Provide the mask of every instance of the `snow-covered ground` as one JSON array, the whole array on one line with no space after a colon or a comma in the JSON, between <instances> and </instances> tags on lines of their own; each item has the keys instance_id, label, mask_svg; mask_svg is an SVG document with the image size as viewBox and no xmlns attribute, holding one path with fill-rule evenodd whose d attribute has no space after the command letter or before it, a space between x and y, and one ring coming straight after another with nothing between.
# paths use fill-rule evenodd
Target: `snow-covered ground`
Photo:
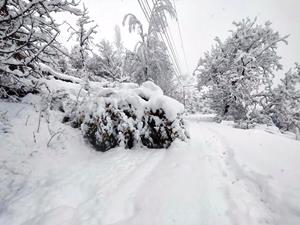
<instances>
[{"instance_id":1,"label":"snow-covered ground","mask_svg":"<svg viewBox=\"0 0 300 225\"><path fill-rule=\"evenodd\" d=\"M42 117L38 132L39 112L33 105L0 102L0 188L0 225L99 225L103 224L138 225L251 225L261 224L300 225L300 142L275 130L262 128L249 130L236 129L227 123L218 124L210 121L210 117L193 116L187 118L191 139L186 143L178 141L167 150L154 150L140 149L126 150L119 148L104 153L96 152L84 141L79 130L70 127L59 122L62 115L54 112L50 114L48 121ZM49 143L50 137L57 133Z\"/></svg>"}]
</instances>

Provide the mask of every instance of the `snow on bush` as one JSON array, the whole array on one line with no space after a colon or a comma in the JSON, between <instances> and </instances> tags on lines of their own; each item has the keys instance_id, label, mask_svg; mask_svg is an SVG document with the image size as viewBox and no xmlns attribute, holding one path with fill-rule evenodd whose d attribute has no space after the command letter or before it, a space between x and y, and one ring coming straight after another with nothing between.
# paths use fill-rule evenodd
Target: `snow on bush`
<instances>
[{"instance_id":1,"label":"snow on bush","mask_svg":"<svg viewBox=\"0 0 300 225\"><path fill-rule=\"evenodd\" d=\"M117 146L122 146L126 148L131 148L136 145L141 144L149 148L168 148L173 141L177 138L184 141L187 137L183 121L181 116L184 111L184 106L177 101L164 95L161 89L152 82L148 81L139 86L136 84L121 84L113 88L102 88L100 92L92 92L82 103L78 103L76 107L67 114L63 121L68 122L74 127L80 127L85 138L99 151L106 151Z\"/></svg>"},{"instance_id":2,"label":"snow on bush","mask_svg":"<svg viewBox=\"0 0 300 225\"><path fill-rule=\"evenodd\" d=\"M9 122L6 113L7 115L7 111L4 112L0 111L0 135L8 133L10 130L11 126Z\"/></svg>"}]
</instances>

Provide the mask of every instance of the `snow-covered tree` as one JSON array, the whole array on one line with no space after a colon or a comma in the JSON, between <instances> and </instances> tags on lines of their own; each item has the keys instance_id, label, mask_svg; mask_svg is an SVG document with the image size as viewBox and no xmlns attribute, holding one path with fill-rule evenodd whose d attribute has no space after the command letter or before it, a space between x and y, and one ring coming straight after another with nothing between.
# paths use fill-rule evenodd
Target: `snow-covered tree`
<instances>
[{"instance_id":1,"label":"snow-covered tree","mask_svg":"<svg viewBox=\"0 0 300 225\"><path fill-rule=\"evenodd\" d=\"M295 68L288 71L283 78L278 86L274 89L270 102L267 106L267 113L271 116L273 121L276 126L283 130L296 132L300 127L300 65L296 64Z\"/></svg>"},{"instance_id":2,"label":"snow-covered tree","mask_svg":"<svg viewBox=\"0 0 300 225\"><path fill-rule=\"evenodd\" d=\"M83 69L87 60L89 51L90 52L92 52L91 46L94 34L98 33L96 32L97 25L94 24L94 20L92 20L88 14L88 9L83 4L83 9L82 14L78 19L76 23L76 28L69 24L69 28L68 31L70 31L70 39L74 37L76 38L76 45L73 47L71 57L71 63L75 69Z\"/></svg>"},{"instance_id":3,"label":"snow-covered tree","mask_svg":"<svg viewBox=\"0 0 300 225\"><path fill-rule=\"evenodd\" d=\"M171 2L168 0L156 0L150 14L149 19L148 29L146 32L143 25L134 14L128 14L124 17L123 24L124 26L128 22L129 32L136 31L140 37L140 39L133 52L127 51L125 58L124 73L132 77L135 82L141 83L147 80L151 80L158 84L168 95L169 90L166 90L171 87L174 73L173 66L167 53L167 48L162 40L160 40L158 36L159 32L164 32L167 26L167 14L176 19L176 13Z\"/></svg>"},{"instance_id":4,"label":"snow-covered tree","mask_svg":"<svg viewBox=\"0 0 300 225\"><path fill-rule=\"evenodd\" d=\"M71 48L71 51L69 59L70 64L76 71L77 72L85 67L84 66L84 65L88 59L88 53L86 51L82 51L82 48L78 45L77 44Z\"/></svg>"},{"instance_id":5,"label":"snow-covered tree","mask_svg":"<svg viewBox=\"0 0 300 225\"><path fill-rule=\"evenodd\" d=\"M38 75L39 62L51 63L58 50L61 51L60 45L57 40L57 38L60 32L58 23L53 18L53 13L64 12L70 12L79 15L81 10L76 9L77 4L73 1L61 0L52 1L48 0L17 0L2 0L0 3L0 72L1 80L0 84L2 89L9 91L18 81L21 78ZM10 85L2 80L11 81L12 86L8 87Z\"/></svg>"},{"instance_id":6,"label":"snow-covered tree","mask_svg":"<svg viewBox=\"0 0 300 225\"><path fill-rule=\"evenodd\" d=\"M95 79L100 78L116 81L120 81L122 77L122 53L112 45L109 41L105 40L103 40L97 45L99 50L97 54L95 53L92 58L87 61L87 65L86 66L87 70L91 72L93 75Z\"/></svg>"},{"instance_id":7,"label":"snow-covered tree","mask_svg":"<svg viewBox=\"0 0 300 225\"><path fill-rule=\"evenodd\" d=\"M148 38L146 45L142 45L137 47L134 51L127 51L125 56L124 75L131 77L134 82L141 83L148 80L152 80L162 88L166 94L171 91L169 88L172 88L172 85L174 77L174 70L169 58L166 47L158 38L154 37L155 38Z\"/></svg>"},{"instance_id":8,"label":"snow-covered tree","mask_svg":"<svg viewBox=\"0 0 300 225\"><path fill-rule=\"evenodd\" d=\"M238 22L234 22L235 29L231 31L231 35L224 41L216 38L216 44L210 52L205 53L204 57L200 59L196 69L194 73L198 76L198 82L199 88L205 87L209 88L208 96L212 99L211 106L221 118L230 117L236 120L248 120L251 114L256 108L265 92L269 92L271 88L273 75L275 71L282 69L280 62L280 58L277 54L277 47L279 42L287 43L287 36L281 36L271 28L271 23L267 22L262 25L257 24L256 20L251 20L248 18Z\"/></svg>"},{"instance_id":9,"label":"snow-covered tree","mask_svg":"<svg viewBox=\"0 0 300 225\"><path fill-rule=\"evenodd\" d=\"M114 44L115 44L117 50L117 54L118 54L120 58L124 50L124 46L123 45L121 33L120 28L117 24L114 28L115 32Z\"/></svg>"},{"instance_id":10,"label":"snow-covered tree","mask_svg":"<svg viewBox=\"0 0 300 225\"><path fill-rule=\"evenodd\" d=\"M54 64L50 66L53 68L53 69L62 73L67 73L68 75L71 65L70 67L69 61L70 55L69 51L66 47L62 46L60 47L61 52L57 52L57 53L54 57Z\"/></svg>"}]
</instances>

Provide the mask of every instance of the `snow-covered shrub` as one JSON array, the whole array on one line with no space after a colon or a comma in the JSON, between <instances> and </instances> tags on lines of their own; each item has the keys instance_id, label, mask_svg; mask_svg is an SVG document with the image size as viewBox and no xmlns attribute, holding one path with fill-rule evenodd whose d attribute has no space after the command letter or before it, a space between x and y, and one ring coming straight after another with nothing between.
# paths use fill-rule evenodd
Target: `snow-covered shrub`
<instances>
[{"instance_id":1,"label":"snow-covered shrub","mask_svg":"<svg viewBox=\"0 0 300 225\"><path fill-rule=\"evenodd\" d=\"M73 110L68 113L64 119L65 122L69 122L74 127L81 127L84 137L99 151L106 151L117 146L122 146L126 148L131 148L138 144L151 148L167 148L176 139L186 140L187 136L181 115L184 110L183 105L170 97L165 96L160 88L153 83L148 81L139 86L135 84L121 84L114 88L104 88L98 93L91 91L90 96Z\"/></svg>"},{"instance_id":2,"label":"snow-covered shrub","mask_svg":"<svg viewBox=\"0 0 300 225\"><path fill-rule=\"evenodd\" d=\"M183 133L184 129L184 124L182 119L178 119L172 122L167 118L165 112L161 109L155 111L149 110L151 111L145 111L145 115L142 119L143 125L140 138L143 145L147 146L149 148L168 148L173 141L178 137L184 137L186 133Z\"/></svg>"},{"instance_id":3,"label":"snow-covered shrub","mask_svg":"<svg viewBox=\"0 0 300 225\"><path fill-rule=\"evenodd\" d=\"M296 63L295 68L291 69L285 74L283 78L278 85L273 91L266 110L271 117L274 123L279 129L287 131L294 131L296 134L296 129L300 127L300 69L300 65Z\"/></svg>"},{"instance_id":4,"label":"snow-covered shrub","mask_svg":"<svg viewBox=\"0 0 300 225\"><path fill-rule=\"evenodd\" d=\"M266 113L262 110L255 110L249 114L250 120L251 118L252 123L257 124L265 124L269 126L275 125L274 124L272 118Z\"/></svg>"},{"instance_id":5,"label":"snow-covered shrub","mask_svg":"<svg viewBox=\"0 0 300 225\"><path fill-rule=\"evenodd\" d=\"M30 93L35 94L39 93L40 91L40 83L38 83L37 79L29 79L25 78L13 79L12 78L10 74L3 73L2 74L0 70L0 99L7 99L10 101L16 101Z\"/></svg>"},{"instance_id":6,"label":"snow-covered shrub","mask_svg":"<svg viewBox=\"0 0 300 225\"><path fill-rule=\"evenodd\" d=\"M74 103L70 100L70 96L66 91L62 90L57 90L50 95L49 100L49 109L52 110L57 110L63 112L65 112L68 106L72 103Z\"/></svg>"},{"instance_id":7,"label":"snow-covered shrub","mask_svg":"<svg viewBox=\"0 0 300 225\"><path fill-rule=\"evenodd\" d=\"M103 112L98 115L96 114L87 116L90 118L85 118L81 126L84 135L91 144L98 150L102 151L106 151L118 145L123 146L127 148L131 148L134 146L134 142L137 130L135 122L134 117L133 111L126 109L115 108L112 104L106 104Z\"/></svg>"},{"instance_id":8,"label":"snow-covered shrub","mask_svg":"<svg viewBox=\"0 0 300 225\"><path fill-rule=\"evenodd\" d=\"M4 134L9 132L11 127L11 124L10 124L6 114L7 114L7 111L4 112L0 111L0 134Z\"/></svg>"}]
</instances>

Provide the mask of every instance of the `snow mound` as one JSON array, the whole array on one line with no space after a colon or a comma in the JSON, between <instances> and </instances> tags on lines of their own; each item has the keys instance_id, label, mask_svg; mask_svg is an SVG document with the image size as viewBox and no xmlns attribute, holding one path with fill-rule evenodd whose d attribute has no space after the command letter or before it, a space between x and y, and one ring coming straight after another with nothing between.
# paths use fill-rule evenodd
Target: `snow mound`
<instances>
[{"instance_id":1,"label":"snow mound","mask_svg":"<svg viewBox=\"0 0 300 225\"><path fill-rule=\"evenodd\" d=\"M139 86L134 84L120 84L114 87L103 88L99 91L91 91L89 96L66 114L64 121L69 123L74 127L80 127L85 138L99 151L106 151L117 146L122 146L126 148L131 148L138 144L151 148L167 148L175 139L186 140L187 135L184 126L182 115L184 111L184 106L177 101L164 95L162 90L152 82L148 81Z\"/></svg>"}]
</instances>

